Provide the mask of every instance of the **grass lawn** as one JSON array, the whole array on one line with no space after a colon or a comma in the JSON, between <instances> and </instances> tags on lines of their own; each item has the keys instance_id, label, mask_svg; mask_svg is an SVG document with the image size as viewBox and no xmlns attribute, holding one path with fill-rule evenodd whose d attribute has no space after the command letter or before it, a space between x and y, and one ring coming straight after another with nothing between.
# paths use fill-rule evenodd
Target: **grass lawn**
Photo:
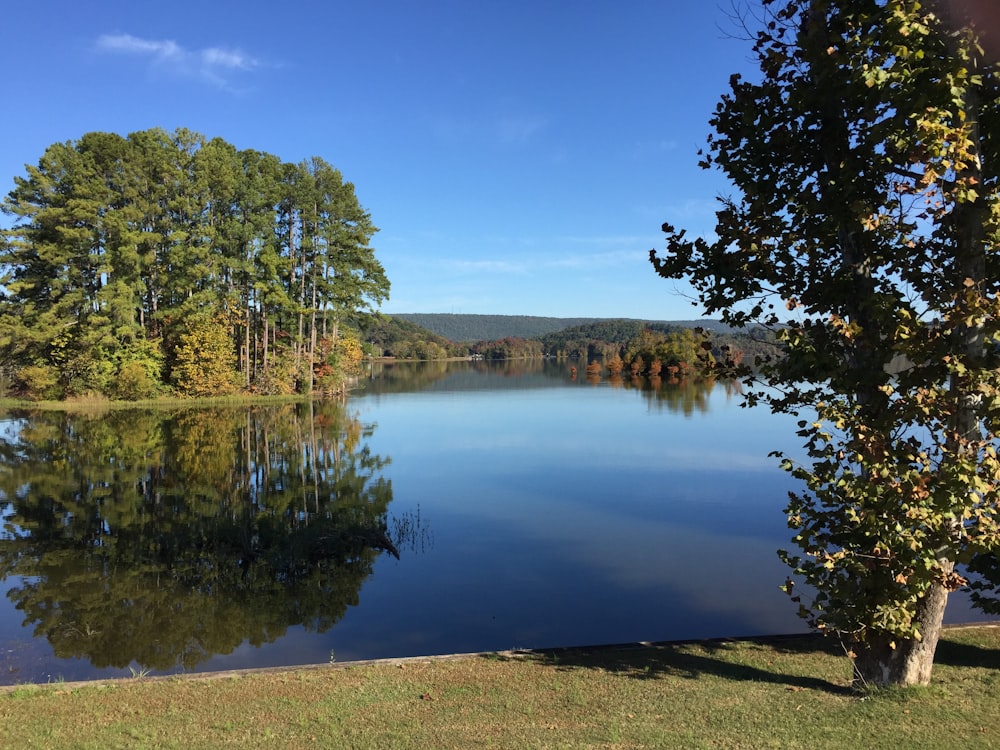
<instances>
[{"instance_id":1,"label":"grass lawn","mask_svg":"<svg viewBox=\"0 0 1000 750\"><path fill-rule=\"evenodd\" d=\"M859 696L848 691L850 664L835 644L813 637L694 643L621 649L569 650L542 654L478 656L216 676L146 678L107 682L14 687L0 694L0 747L23 748L263 747L276 748L731 748L931 748L935 750L1000 747L1000 627L949 630L940 644L932 686Z\"/></svg>"}]
</instances>

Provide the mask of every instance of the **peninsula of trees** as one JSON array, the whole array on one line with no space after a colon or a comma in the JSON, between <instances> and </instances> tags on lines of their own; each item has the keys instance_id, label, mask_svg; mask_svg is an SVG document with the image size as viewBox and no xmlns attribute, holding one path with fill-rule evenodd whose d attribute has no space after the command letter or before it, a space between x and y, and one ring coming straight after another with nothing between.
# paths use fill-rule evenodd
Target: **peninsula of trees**
<instances>
[{"instance_id":1,"label":"peninsula of trees","mask_svg":"<svg viewBox=\"0 0 1000 750\"><path fill-rule=\"evenodd\" d=\"M622 368L637 374L658 374L660 368L677 368L686 372L708 354L723 361L737 359L751 365L757 361L779 356L781 352L773 333L760 328L734 329L714 320L669 322L620 319L538 318L527 316L427 314L372 317L366 321L363 330L363 339L375 355L398 359L435 359L472 356L490 360L552 357L580 359L587 363L599 360L610 366L617 359ZM449 336L460 331L466 338L462 344ZM494 333L490 339L481 334ZM542 329L544 334L531 334Z\"/></svg>"},{"instance_id":2,"label":"peninsula of trees","mask_svg":"<svg viewBox=\"0 0 1000 750\"><path fill-rule=\"evenodd\" d=\"M341 173L319 157L293 164L261 151L247 150L182 129L171 133L155 128L127 135L93 132L71 142L54 144L19 178L1 206L14 223L0 237L0 373L18 395L53 399L95 392L112 398L137 399L169 392L190 395L307 393L340 389L344 374L362 355L356 327L388 294L389 282L369 243L377 229Z\"/></svg>"}]
</instances>

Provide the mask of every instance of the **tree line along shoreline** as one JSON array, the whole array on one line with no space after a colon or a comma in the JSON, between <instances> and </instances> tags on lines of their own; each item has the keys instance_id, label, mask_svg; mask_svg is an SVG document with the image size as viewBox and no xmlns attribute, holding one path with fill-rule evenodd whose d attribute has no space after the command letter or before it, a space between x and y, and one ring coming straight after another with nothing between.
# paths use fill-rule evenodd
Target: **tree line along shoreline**
<instances>
[{"instance_id":1,"label":"tree line along shoreline","mask_svg":"<svg viewBox=\"0 0 1000 750\"><path fill-rule=\"evenodd\" d=\"M648 376L658 360L662 369L676 367L696 376L701 365L714 361L737 360L748 364L782 354L774 333L763 329L729 330L711 329L712 321L671 322L628 319L592 319L578 324L576 319L564 319L570 325L534 335L524 335L518 320L523 316L468 316L484 318L483 332L504 333L504 328L518 332L496 338L456 341L443 335L451 324L448 315L413 316L429 325L424 327L405 316L376 316L366 321L363 331L364 342L377 357L426 360L473 357L477 359L494 360L554 357L582 360L585 366L595 361L609 364L608 371L631 371ZM480 331L474 324L462 328L464 335L474 336ZM559 326L559 319L537 319L551 327Z\"/></svg>"}]
</instances>

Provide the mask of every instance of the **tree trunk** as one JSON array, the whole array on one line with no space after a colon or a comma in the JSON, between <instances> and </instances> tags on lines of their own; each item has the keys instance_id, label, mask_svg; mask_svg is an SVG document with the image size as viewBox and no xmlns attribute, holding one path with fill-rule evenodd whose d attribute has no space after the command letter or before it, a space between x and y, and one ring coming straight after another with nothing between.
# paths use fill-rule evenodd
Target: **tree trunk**
<instances>
[{"instance_id":1,"label":"tree trunk","mask_svg":"<svg viewBox=\"0 0 1000 750\"><path fill-rule=\"evenodd\" d=\"M317 342L316 317L317 295L317 290L314 275L312 281L312 309L310 317L309 372L308 385L309 389L309 393L313 393L315 386L315 358Z\"/></svg>"},{"instance_id":2,"label":"tree trunk","mask_svg":"<svg viewBox=\"0 0 1000 750\"><path fill-rule=\"evenodd\" d=\"M265 379L268 374L269 337L268 320L262 305L261 315L263 330L263 344L262 351L261 374Z\"/></svg>"},{"instance_id":3,"label":"tree trunk","mask_svg":"<svg viewBox=\"0 0 1000 750\"><path fill-rule=\"evenodd\" d=\"M251 345L252 303L249 295L247 295L246 306L244 312L245 316L243 350L243 363L244 387L249 389L251 382L251 370L252 366Z\"/></svg>"},{"instance_id":4,"label":"tree trunk","mask_svg":"<svg viewBox=\"0 0 1000 750\"><path fill-rule=\"evenodd\" d=\"M299 246L300 257L299 268L299 287L298 334L296 348L296 371L298 378L302 376L301 368L305 343L305 317L304 312L306 296L306 245L305 241L307 228L305 215L301 222L301 232Z\"/></svg>"},{"instance_id":5,"label":"tree trunk","mask_svg":"<svg viewBox=\"0 0 1000 750\"><path fill-rule=\"evenodd\" d=\"M251 383L255 382L258 378L260 373L260 363L259 359L260 345L260 325L259 316L257 312L259 308L256 289L251 288L250 293L250 308L248 312L250 323L252 329L250 355L249 377Z\"/></svg>"},{"instance_id":6,"label":"tree trunk","mask_svg":"<svg viewBox=\"0 0 1000 750\"><path fill-rule=\"evenodd\" d=\"M854 646L854 667L852 687L858 690L891 686L903 686L926 685L930 682L936 648L941 634L949 590L939 583L933 583L917 606L915 623L921 635L920 639L897 639L894 645L891 636L881 634L865 643ZM944 569L950 573L954 566L946 561L941 561Z\"/></svg>"}]
</instances>

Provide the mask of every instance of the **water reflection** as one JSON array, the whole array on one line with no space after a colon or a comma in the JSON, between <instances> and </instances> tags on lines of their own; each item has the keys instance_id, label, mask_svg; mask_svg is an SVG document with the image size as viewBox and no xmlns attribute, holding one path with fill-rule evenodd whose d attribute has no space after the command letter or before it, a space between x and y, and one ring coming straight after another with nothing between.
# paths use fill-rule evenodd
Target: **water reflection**
<instances>
[{"instance_id":1,"label":"water reflection","mask_svg":"<svg viewBox=\"0 0 1000 750\"><path fill-rule=\"evenodd\" d=\"M338 661L505 648L787 632L803 627L779 586L787 572L773 552L791 537L782 511L790 480L766 455L771 447L794 452L794 418L738 408L739 396L720 383L601 379L590 383L573 360L380 365L349 397L347 410L334 404L198 410L23 414L0 420L0 562L10 601L0 600L0 671L5 682L126 676L131 665L155 671L231 669L325 662L335 650Z\"/></svg>"},{"instance_id":2,"label":"water reflection","mask_svg":"<svg viewBox=\"0 0 1000 750\"><path fill-rule=\"evenodd\" d=\"M416 363L412 362L379 362L371 364L368 378L359 384L358 393L373 395L419 391L442 391L455 392L512 389L523 390L544 388L557 389L572 385L584 387L606 387L636 392L646 400L650 408L691 416L696 413L708 414L710 406L710 395L717 385L715 381L691 378L608 375L602 368L600 374L586 374L583 363L574 359L536 359ZM739 382L728 381L720 384L728 399L739 395Z\"/></svg>"},{"instance_id":3,"label":"water reflection","mask_svg":"<svg viewBox=\"0 0 1000 750\"><path fill-rule=\"evenodd\" d=\"M244 641L256 645L275 640L296 624L319 633L331 627L355 603L379 553L399 554L386 522L393 489L382 473L389 461L368 448L374 427L349 416L342 405L317 403L275 407L173 411L116 411L97 416L60 412L17 414L16 428L0 432L0 499L5 500L4 532L0 540L0 576L15 583L7 595L59 658L86 658L96 667L139 667L159 671L191 669L212 655L229 653ZM420 534L419 520L393 524L397 537Z\"/></svg>"}]
</instances>

